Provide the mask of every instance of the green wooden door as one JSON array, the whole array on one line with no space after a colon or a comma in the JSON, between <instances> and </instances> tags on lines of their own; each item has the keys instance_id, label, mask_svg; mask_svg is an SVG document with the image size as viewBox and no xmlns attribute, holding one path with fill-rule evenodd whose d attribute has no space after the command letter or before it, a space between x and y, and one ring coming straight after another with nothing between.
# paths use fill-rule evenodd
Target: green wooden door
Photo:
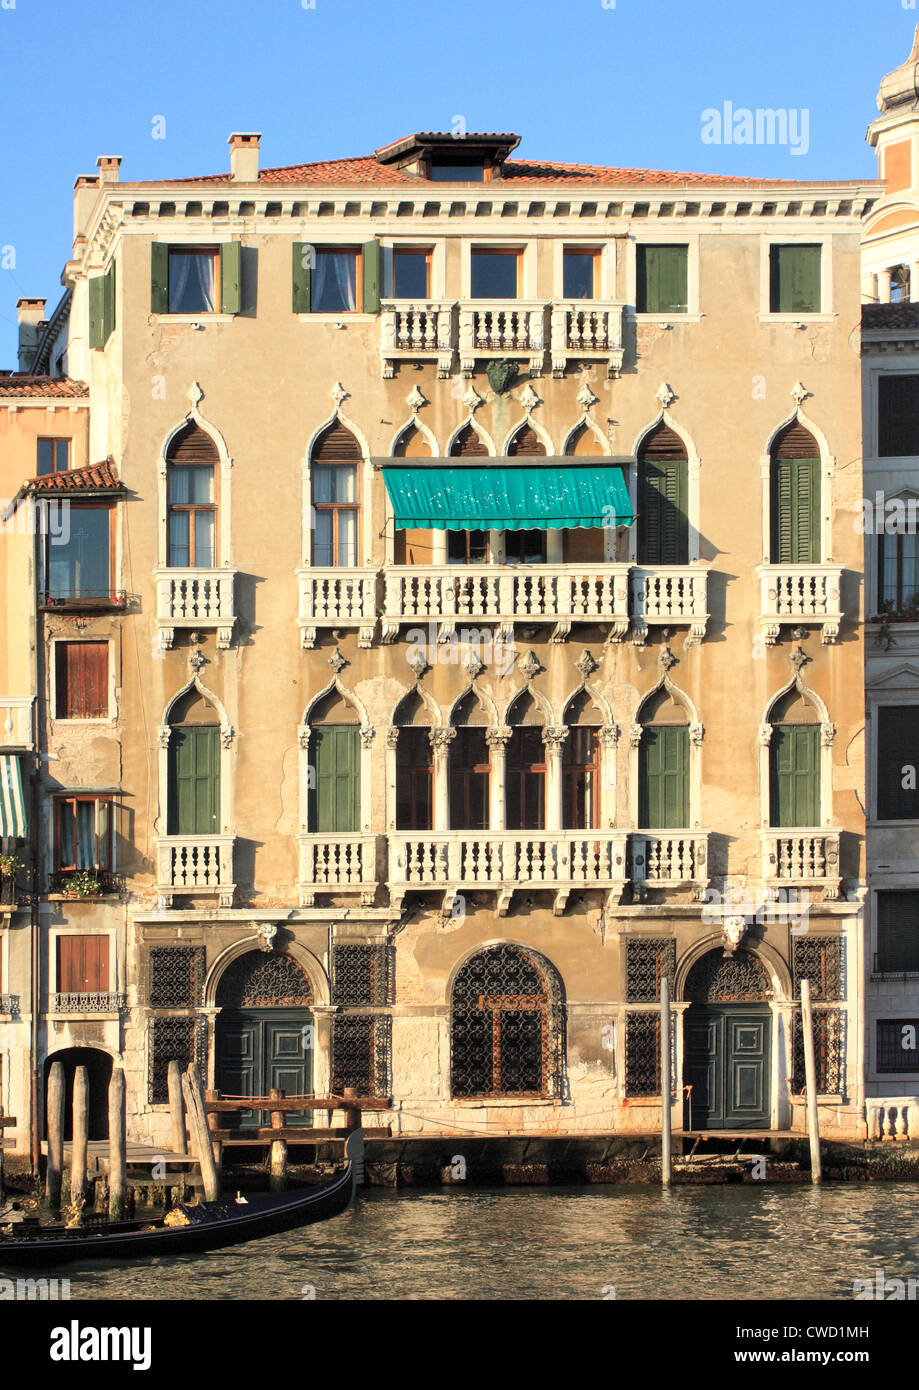
<instances>
[{"instance_id":1,"label":"green wooden door","mask_svg":"<svg viewBox=\"0 0 919 1390\"><path fill-rule=\"evenodd\" d=\"M688 537L687 504L688 471L686 459L656 461L640 460L638 474L638 563L643 564L688 564Z\"/></svg>"},{"instance_id":2,"label":"green wooden door","mask_svg":"<svg viewBox=\"0 0 919 1390\"><path fill-rule=\"evenodd\" d=\"M691 1130L768 1128L770 1120L770 1071L771 1015L767 1006L752 1004L691 1006L686 1015L684 1084L692 1088L685 1099L684 1126Z\"/></svg>"},{"instance_id":3,"label":"green wooden door","mask_svg":"<svg viewBox=\"0 0 919 1390\"><path fill-rule=\"evenodd\" d=\"M645 726L642 736L639 753L639 824L642 829L662 829L685 828L689 823L689 742L687 726Z\"/></svg>"},{"instance_id":4,"label":"green wooden door","mask_svg":"<svg viewBox=\"0 0 919 1390\"><path fill-rule=\"evenodd\" d=\"M310 1094L312 1084L312 1013L307 1008L223 1009L218 1016L216 1030L216 1088L228 1096L266 1096L272 1088L282 1089L289 1096ZM256 1128L271 1123L268 1113L251 1110L222 1116L227 1128ZM311 1125L312 1111L288 1113L286 1123L288 1127Z\"/></svg>"},{"instance_id":5,"label":"green wooden door","mask_svg":"<svg viewBox=\"0 0 919 1390\"><path fill-rule=\"evenodd\" d=\"M310 831L322 833L340 833L355 832L360 829L360 743L358 726L326 726L314 730L311 738L310 823Z\"/></svg>"},{"instance_id":6,"label":"green wooden door","mask_svg":"<svg viewBox=\"0 0 919 1390\"><path fill-rule=\"evenodd\" d=\"M169 748L170 783L169 788L169 834L194 836L217 834L220 828L220 751L218 726L203 726L173 727Z\"/></svg>"},{"instance_id":7,"label":"green wooden door","mask_svg":"<svg viewBox=\"0 0 919 1390\"><path fill-rule=\"evenodd\" d=\"M772 461L771 514L771 561L776 564L814 564L820 562L820 462L818 458L782 459Z\"/></svg>"},{"instance_id":8,"label":"green wooden door","mask_svg":"<svg viewBox=\"0 0 919 1390\"><path fill-rule=\"evenodd\" d=\"M770 742L770 824L778 828L811 828L820 826L820 730L816 725L775 725Z\"/></svg>"}]
</instances>

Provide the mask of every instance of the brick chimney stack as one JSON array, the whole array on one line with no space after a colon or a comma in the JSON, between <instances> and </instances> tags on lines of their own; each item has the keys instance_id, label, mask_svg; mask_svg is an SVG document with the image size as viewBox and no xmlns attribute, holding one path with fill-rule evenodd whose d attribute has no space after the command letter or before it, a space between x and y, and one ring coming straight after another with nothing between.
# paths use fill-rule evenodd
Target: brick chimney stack
<instances>
[{"instance_id":1,"label":"brick chimney stack","mask_svg":"<svg viewBox=\"0 0 919 1390\"><path fill-rule=\"evenodd\" d=\"M122 156L101 156L97 158L96 165L100 172L99 176L101 184L110 184L119 182L119 172Z\"/></svg>"},{"instance_id":2,"label":"brick chimney stack","mask_svg":"<svg viewBox=\"0 0 919 1390\"><path fill-rule=\"evenodd\" d=\"M260 133L237 133L230 134L228 141L230 148L231 177L233 182L254 183L258 180L259 163Z\"/></svg>"},{"instance_id":3,"label":"brick chimney stack","mask_svg":"<svg viewBox=\"0 0 919 1390\"><path fill-rule=\"evenodd\" d=\"M45 298L20 298L17 302L17 312L19 335L18 360L18 368L20 372L29 373L33 364L42 328L45 323L45 308L47 302Z\"/></svg>"}]
</instances>

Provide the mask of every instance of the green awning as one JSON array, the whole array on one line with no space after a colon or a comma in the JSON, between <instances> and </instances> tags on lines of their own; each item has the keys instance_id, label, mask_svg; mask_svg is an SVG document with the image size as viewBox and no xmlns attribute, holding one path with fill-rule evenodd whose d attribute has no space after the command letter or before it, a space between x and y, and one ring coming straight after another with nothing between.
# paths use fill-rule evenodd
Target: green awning
<instances>
[{"instance_id":1,"label":"green awning","mask_svg":"<svg viewBox=\"0 0 919 1390\"><path fill-rule=\"evenodd\" d=\"M634 520L622 471L616 466L574 466L567 462L549 465L528 461L524 464L476 466L384 466L383 477L394 511L396 529L552 529L582 527L598 528L629 524Z\"/></svg>"},{"instance_id":2,"label":"green awning","mask_svg":"<svg viewBox=\"0 0 919 1390\"><path fill-rule=\"evenodd\" d=\"M0 758L0 838L26 838L28 832L27 819L23 791L20 761L18 757L3 754Z\"/></svg>"}]
</instances>

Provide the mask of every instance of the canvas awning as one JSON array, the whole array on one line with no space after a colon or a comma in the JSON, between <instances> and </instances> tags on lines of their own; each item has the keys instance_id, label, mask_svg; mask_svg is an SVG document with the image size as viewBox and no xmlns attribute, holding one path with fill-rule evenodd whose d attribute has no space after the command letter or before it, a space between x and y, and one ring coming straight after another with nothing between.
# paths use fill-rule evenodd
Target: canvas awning
<instances>
[{"instance_id":1,"label":"canvas awning","mask_svg":"<svg viewBox=\"0 0 919 1390\"><path fill-rule=\"evenodd\" d=\"M20 761L18 757L10 755L0 755L0 838L27 838L28 826L22 780Z\"/></svg>"},{"instance_id":2,"label":"canvas awning","mask_svg":"<svg viewBox=\"0 0 919 1390\"><path fill-rule=\"evenodd\" d=\"M631 524L633 517L622 470L615 466L575 466L567 458L559 460L527 460L525 464L458 465L452 460L419 466L388 463L381 469L398 529L552 529L582 527L597 528Z\"/></svg>"}]
</instances>

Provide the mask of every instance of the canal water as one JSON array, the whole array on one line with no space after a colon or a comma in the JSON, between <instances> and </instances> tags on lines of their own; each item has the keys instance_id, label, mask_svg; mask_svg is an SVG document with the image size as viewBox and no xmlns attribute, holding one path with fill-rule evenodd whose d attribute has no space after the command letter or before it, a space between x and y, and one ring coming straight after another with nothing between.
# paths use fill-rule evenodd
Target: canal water
<instances>
[{"instance_id":1,"label":"canal water","mask_svg":"<svg viewBox=\"0 0 919 1390\"><path fill-rule=\"evenodd\" d=\"M855 1279L919 1277L919 1184L844 1185L823 1187L678 1187L667 1193L651 1187L529 1188L426 1190L365 1189L350 1210L332 1221L207 1255L155 1259L141 1266L111 1261L68 1268L72 1299L292 1300L577 1299L797 1299L851 1300Z\"/></svg>"}]
</instances>

